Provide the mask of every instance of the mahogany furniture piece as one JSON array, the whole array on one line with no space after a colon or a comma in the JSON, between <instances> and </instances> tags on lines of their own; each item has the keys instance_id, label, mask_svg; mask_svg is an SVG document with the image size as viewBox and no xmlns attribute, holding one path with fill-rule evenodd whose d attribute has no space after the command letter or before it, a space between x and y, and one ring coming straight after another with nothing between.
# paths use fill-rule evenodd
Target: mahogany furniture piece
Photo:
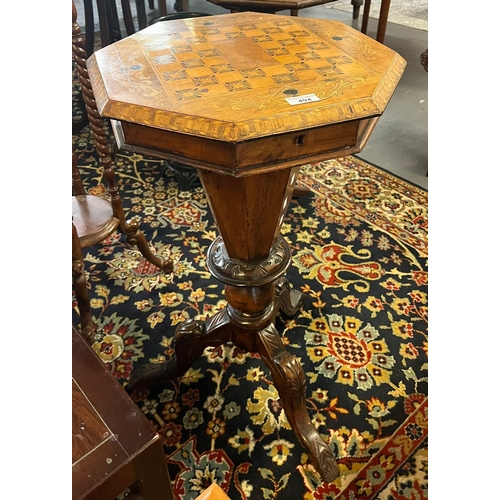
<instances>
[{"instance_id":1,"label":"mahogany furniture piece","mask_svg":"<svg viewBox=\"0 0 500 500\"><path fill-rule=\"evenodd\" d=\"M78 75L95 145L99 155L111 201L87 193L81 180L76 157L73 153L72 180L73 259L73 281L75 285L75 292L79 306L83 333L88 341L92 342L94 330L88 300L83 267L82 249L103 241L119 228L127 237L128 242L136 245L144 257L153 264L166 272L173 272L173 261L154 255L136 220L126 220L120 195L116 181L110 149L108 145L105 128L102 119L97 110L92 87L89 79L86 65L87 59L80 28L76 20L78 14L73 1L72 43L73 56L77 65Z\"/></svg>"},{"instance_id":2,"label":"mahogany furniture piece","mask_svg":"<svg viewBox=\"0 0 500 500\"><path fill-rule=\"evenodd\" d=\"M330 3L338 0L207 0L214 4L230 10L231 12L254 11L252 12L274 13L285 10L290 10L292 16L298 16L298 10L305 8Z\"/></svg>"},{"instance_id":3,"label":"mahogany furniture piece","mask_svg":"<svg viewBox=\"0 0 500 500\"><path fill-rule=\"evenodd\" d=\"M175 354L167 363L145 365L132 373L128 389L152 386L183 375L207 347L231 342L246 351L257 352L270 371L292 429L324 481L332 481L340 474L333 454L310 420L305 404L306 380L300 361L285 350L274 320L279 310L291 316L301 307L305 295L291 288L284 276L291 259L289 246L279 233L301 165L360 152L386 107L407 64L396 52L341 22L252 12L248 12L158 23L93 54L87 63L99 111L113 121L118 145L176 160L197 168L220 234L207 251L207 266L212 274L225 285L226 308L204 322L188 320L175 329Z\"/></svg>"},{"instance_id":4,"label":"mahogany furniture piece","mask_svg":"<svg viewBox=\"0 0 500 500\"><path fill-rule=\"evenodd\" d=\"M300 9L329 3L338 0L207 0L212 3L228 9L232 12L250 11L270 13L275 13L284 10L291 9L291 16L297 16ZM353 7L353 20L359 19L359 13L361 5L363 5L363 0L350 0Z\"/></svg>"},{"instance_id":5,"label":"mahogany furniture piece","mask_svg":"<svg viewBox=\"0 0 500 500\"><path fill-rule=\"evenodd\" d=\"M388 21L388 17L390 6L390 0L381 0L381 5L378 24L377 29L376 39L378 42L383 43L385 38L385 34L387 26ZM361 32L365 34L367 33L371 0L364 0L364 7L362 23Z\"/></svg>"},{"instance_id":6,"label":"mahogany furniture piece","mask_svg":"<svg viewBox=\"0 0 500 500\"><path fill-rule=\"evenodd\" d=\"M84 340L76 328L72 327L72 478L73 500L112 500L129 487L135 494L126 498L141 498L145 500L173 500L173 493L162 444L160 438L144 415L116 379Z\"/></svg>"}]
</instances>

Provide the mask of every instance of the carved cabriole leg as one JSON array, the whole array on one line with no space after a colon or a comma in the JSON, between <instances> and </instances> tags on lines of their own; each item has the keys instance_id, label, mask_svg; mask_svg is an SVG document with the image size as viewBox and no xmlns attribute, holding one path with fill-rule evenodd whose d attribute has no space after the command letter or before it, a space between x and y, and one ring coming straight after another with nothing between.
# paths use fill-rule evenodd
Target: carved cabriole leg
<instances>
[{"instance_id":1,"label":"carved cabriole leg","mask_svg":"<svg viewBox=\"0 0 500 500\"><path fill-rule=\"evenodd\" d=\"M331 450L313 425L308 414L306 406L306 378L302 367L297 357L292 355L285 350L279 334L274 325L270 325L258 333L258 351L263 361L270 371L284 408L287 418L299 441L307 452L312 463L325 482L331 482L339 476L339 468Z\"/></svg>"},{"instance_id":2,"label":"carved cabriole leg","mask_svg":"<svg viewBox=\"0 0 500 500\"><path fill-rule=\"evenodd\" d=\"M298 358L292 355L286 351L274 323L274 318L281 309L286 315L291 316L298 312L304 300L305 296L302 292L292 289L285 278L281 277L272 283L272 289L274 293L271 320L262 330L248 329L241 325L233 327L232 342L245 351L258 352L263 362L269 369L283 405L288 420L300 443L307 452L313 465L320 474L324 481L331 482L339 476L339 469L332 452L312 423L308 414L306 406L306 378ZM226 299L231 300L232 296L228 294L228 288L234 293L236 288L226 285ZM239 305L233 298L233 305ZM254 295L254 293L247 290L249 295ZM258 301L254 299L253 303L257 305ZM257 299L261 294L255 294Z\"/></svg>"},{"instance_id":3,"label":"carved cabriole leg","mask_svg":"<svg viewBox=\"0 0 500 500\"><path fill-rule=\"evenodd\" d=\"M162 258L153 253L145 237L139 229L139 223L134 220L125 220L122 202L116 181L112 157L107 138L106 131L102 118L98 112L86 65L87 57L85 46L85 39L81 33L81 29L77 22L77 10L73 1L73 13L72 46L73 56L77 65L78 76L93 137L103 170L103 175L107 183L113 209L113 215L120 220L120 229L127 237L128 242L137 246L144 257L150 262L164 271L170 273L173 269L173 262Z\"/></svg>"},{"instance_id":4,"label":"carved cabriole leg","mask_svg":"<svg viewBox=\"0 0 500 500\"><path fill-rule=\"evenodd\" d=\"M131 374L127 387L128 391L158 386L183 375L202 354L206 347L216 347L231 340L231 323L225 308L204 322L202 321L188 320L178 326L174 335L174 355L165 363L144 365Z\"/></svg>"}]
</instances>

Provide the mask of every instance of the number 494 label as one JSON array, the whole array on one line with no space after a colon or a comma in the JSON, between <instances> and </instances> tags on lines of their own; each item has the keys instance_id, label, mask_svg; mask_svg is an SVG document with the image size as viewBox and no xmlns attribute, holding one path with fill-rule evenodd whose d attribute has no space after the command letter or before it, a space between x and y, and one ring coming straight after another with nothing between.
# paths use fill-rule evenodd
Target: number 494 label
<instances>
[{"instance_id":1,"label":"number 494 label","mask_svg":"<svg viewBox=\"0 0 500 500\"><path fill-rule=\"evenodd\" d=\"M308 95L297 96L286 98L287 102L292 105L296 105L321 100L314 94L306 94Z\"/></svg>"}]
</instances>

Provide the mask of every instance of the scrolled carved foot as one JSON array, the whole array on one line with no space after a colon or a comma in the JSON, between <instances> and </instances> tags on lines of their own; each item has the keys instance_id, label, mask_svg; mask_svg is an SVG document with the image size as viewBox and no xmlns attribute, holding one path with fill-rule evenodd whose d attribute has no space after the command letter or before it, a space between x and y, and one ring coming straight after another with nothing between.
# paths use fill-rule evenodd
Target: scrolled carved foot
<instances>
[{"instance_id":1,"label":"scrolled carved foot","mask_svg":"<svg viewBox=\"0 0 500 500\"><path fill-rule=\"evenodd\" d=\"M275 307L275 311L282 310L286 315L291 316L296 314L302 305L305 299L305 294L297 290L292 289L287 279L282 277L276 282L275 302L274 300Z\"/></svg>"},{"instance_id":2,"label":"scrolled carved foot","mask_svg":"<svg viewBox=\"0 0 500 500\"><path fill-rule=\"evenodd\" d=\"M331 483L340 476L340 472L338 464L333 455L332 451L321 437L309 443L309 457L314 467L319 473L324 482Z\"/></svg>"},{"instance_id":3,"label":"scrolled carved foot","mask_svg":"<svg viewBox=\"0 0 500 500\"><path fill-rule=\"evenodd\" d=\"M298 358L285 350L279 334L275 326L271 324L257 334L260 341L259 352L263 361L270 370L273 380L281 399L286 416L299 441L308 454L312 464L325 482L331 482L339 476L339 468L332 451L312 423L306 409L306 378L301 364Z\"/></svg>"},{"instance_id":4,"label":"scrolled carved foot","mask_svg":"<svg viewBox=\"0 0 500 500\"><path fill-rule=\"evenodd\" d=\"M229 318L226 309L223 309L207 320L205 322L191 319L186 321L178 326L175 333L175 346L177 366L177 376L184 374L202 354L205 348L211 346L215 347L225 343L230 339L231 328Z\"/></svg>"}]
</instances>

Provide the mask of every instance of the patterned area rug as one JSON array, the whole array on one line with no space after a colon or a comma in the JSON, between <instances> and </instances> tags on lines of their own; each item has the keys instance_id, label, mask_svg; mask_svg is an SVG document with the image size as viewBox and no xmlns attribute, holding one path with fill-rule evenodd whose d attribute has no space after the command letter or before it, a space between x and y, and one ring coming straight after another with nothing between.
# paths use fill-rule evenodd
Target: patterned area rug
<instances>
[{"instance_id":1,"label":"patterned area rug","mask_svg":"<svg viewBox=\"0 0 500 500\"><path fill-rule=\"evenodd\" d=\"M298 442L287 421L269 373L257 355L245 353L231 345L207 349L183 377L155 390L136 391L131 395L162 438L175 493L182 500L194 499L213 482L217 482L233 500L260 499L354 500L365 499L427 499L427 320L427 192L352 156L304 166L298 183L311 189L309 194L292 200L281 231L292 249L293 261L286 274L292 285L307 295L303 308L294 318L278 318L277 325L288 351L300 358L307 378L307 404L310 417L339 460L341 476L331 484L322 482ZM118 233L84 252L93 316L99 332L93 349L125 387L132 372L145 363L159 363L171 357L174 328L188 318L205 319L224 307L223 285L209 275L204 257L217 232L202 189L197 185L183 192L163 162L120 152L114 158L127 216L141 218L141 227L157 254L175 259L175 272L167 276L149 263ZM96 194L103 193L102 176L87 126L73 141L87 186ZM79 324L78 308L73 296L73 322Z\"/></svg>"}]
</instances>

